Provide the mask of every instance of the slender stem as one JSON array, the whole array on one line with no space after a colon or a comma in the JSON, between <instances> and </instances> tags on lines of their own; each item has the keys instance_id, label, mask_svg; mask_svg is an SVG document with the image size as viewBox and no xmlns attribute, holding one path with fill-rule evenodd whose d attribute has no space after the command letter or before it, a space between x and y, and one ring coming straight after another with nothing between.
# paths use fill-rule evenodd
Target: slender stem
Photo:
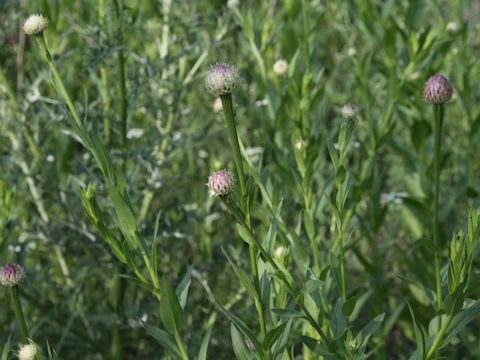
<instances>
[{"instance_id":1,"label":"slender stem","mask_svg":"<svg viewBox=\"0 0 480 360\"><path fill-rule=\"evenodd\" d=\"M346 293L347 295L346 283L344 253L344 242L343 235L344 223L343 194L343 183L337 183L337 205L339 216L339 224L337 224L338 235L340 251L340 262L341 284L341 290L342 296L344 301L346 301ZM339 148L339 158L340 160L339 167L344 165L342 163L343 161L345 148ZM338 170L336 168L336 173Z\"/></svg>"},{"instance_id":2,"label":"slender stem","mask_svg":"<svg viewBox=\"0 0 480 360\"><path fill-rule=\"evenodd\" d=\"M439 346L440 345L444 335L450 324L453 318L453 314L449 314L445 322L442 326L439 332L436 337L432 346L428 352L426 358L424 359L428 360L432 357Z\"/></svg>"},{"instance_id":3,"label":"slender stem","mask_svg":"<svg viewBox=\"0 0 480 360\"><path fill-rule=\"evenodd\" d=\"M434 179L434 222L433 226L434 244L435 253L434 258L436 281L437 305L437 311L441 310L442 306L441 279L440 278L439 253L440 249L439 240L439 188L440 166L441 137L442 133L444 110L443 105L434 105Z\"/></svg>"},{"instance_id":4,"label":"slender stem","mask_svg":"<svg viewBox=\"0 0 480 360\"><path fill-rule=\"evenodd\" d=\"M223 109L233 153L236 167L240 182L243 199L246 195L246 186L242 160L240 150L233 112L232 97L230 93L221 97ZM259 321L262 340L266 338L266 333L265 318L261 301L261 294L259 277L257 259L254 246L250 244L249 249L251 268L253 279L255 289L257 293L255 300ZM245 227L251 232L252 232L250 213L247 209L243 209L247 215ZM264 352L265 359L268 359L268 351ZM239 216L240 220L243 217Z\"/></svg>"},{"instance_id":5,"label":"slender stem","mask_svg":"<svg viewBox=\"0 0 480 360\"><path fill-rule=\"evenodd\" d=\"M120 100L119 98L120 104L121 128L121 135L120 142L123 147L125 147L127 142L127 104L126 93L125 70L124 57L123 50L119 50L117 53L117 68L119 80ZM121 22L121 17L120 8L117 0L113 0L114 9L118 21Z\"/></svg>"},{"instance_id":6,"label":"slender stem","mask_svg":"<svg viewBox=\"0 0 480 360\"><path fill-rule=\"evenodd\" d=\"M101 81L102 82L101 93L103 100L104 112L108 113L110 106L110 99L108 89L108 84L107 73L105 67L101 65L100 69ZM99 8L98 10L99 22L102 29L104 25L105 10L104 7L104 0L99 0ZM104 134L107 144L110 140L110 122L108 116L104 116ZM102 33L103 36L103 30Z\"/></svg>"},{"instance_id":7,"label":"slender stem","mask_svg":"<svg viewBox=\"0 0 480 360\"><path fill-rule=\"evenodd\" d=\"M19 299L18 294L18 286L16 285L12 287L10 287L10 295L14 312L19 326L24 342L28 342L29 335L27 326L24 317Z\"/></svg>"},{"instance_id":8,"label":"slender stem","mask_svg":"<svg viewBox=\"0 0 480 360\"><path fill-rule=\"evenodd\" d=\"M343 203L342 205L343 189L342 184L340 184L338 188L339 208L340 219L340 223L338 226L339 235L340 257L340 261L341 283L341 289L343 300L346 301L346 295L347 291L346 286L346 281L344 259L344 254L343 231Z\"/></svg>"},{"instance_id":9,"label":"slender stem","mask_svg":"<svg viewBox=\"0 0 480 360\"><path fill-rule=\"evenodd\" d=\"M35 37L39 46L44 50L47 62L52 72L56 85L68 107L77 126L82 127L82 123L76 111L72 101L66 90L62 81L53 63L53 61L49 51L44 37L42 32L42 34Z\"/></svg>"},{"instance_id":10,"label":"slender stem","mask_svg":"<svg viewBox=\"0 0 480 360\"><path fill-rule=\"evenodd\" d=\"M229 136L232 148L235 163L238 175L242 193L242 196L246 195L246 185L241 154L234 119L233 113L232 96L231 94L227 94L221 96L222 105L223 109Z\"/></svg>"},{"instance_id":11,"label":"slender stem","mask_svg":"<svg viewBox=\"0 0 480 360\"><path fill-rule=\"evenodd\" d=\"M188 354L187 354L177 329L176 331L175 329L174 335L183 360L187 360L189 359Z\"/></svg>"}]
</instances>

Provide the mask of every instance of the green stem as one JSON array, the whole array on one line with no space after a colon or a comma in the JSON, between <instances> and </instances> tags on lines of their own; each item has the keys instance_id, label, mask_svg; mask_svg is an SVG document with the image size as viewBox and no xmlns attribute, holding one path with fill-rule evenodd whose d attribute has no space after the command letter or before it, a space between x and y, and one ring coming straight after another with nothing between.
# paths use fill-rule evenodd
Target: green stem
<instances>
[{"instance_id":1,"label":"green stem","mask_svg":"<svg viewBox=\"0 0 480 360\"><path fill-rule=\"evenodd\" d=\"M231 92L230 94L222 95L221 98L224 115L232 148L235 163L238 175L241 188L242 196L246 196L246 185L241 154L238 139L233 113L232 97Z\"/></svg>"},{"instance_id":2,"label":"green stem","mask_svg":"<svg viewBox=\"0 0 480 360\"><path fill-rule=\"evenodd\" d=\"M81 128L83 127L82 123L76 111L72 101L66 90L62 81L53 63L53 61L47 46L43 33L40 35L35 37L39 46L43 49L46 57L47 62L52 72L56 85L68 107L77 126Z\"/></svg>"},{"instance_id":3,"label":"green stem","mask_svg":"<svg viewBox=\"0 0 480 360\"><path fill-rule=\"evenodd\" d=\"M27 326L24 317L19 299L18 294L18 286L16 285L12 287L10 287L10 295L14 312L24 341L26 344L28 341L29 335Z\"/></svg>"},{"instance_id":4,"label":"green stem","mask_svg":"<svg viewBox=\"0 0 480 360\"><path fill-rule=\"evenodd\" d=\"M174 335L183 360L187 360L189 359L188 354L187 354L177 329L176 331L175 329Z\"/></svg>"},{"instance_id":5,"label":"green stem","mask_svg":"<svg viewBox=\"0 0 480 360\"><path fill-rule=\"evenodd\" d=\"M453 314L449 314L445 322L442 326L439 332L436 337L432 346L428 352L426 358L424 359L428 360L432 357L439 346L440 345L444 335L450 324L453 318Z\"/></svg>"},{"instance_id":6,"label":"green stem","mask_svg":"<svg viewBox=\"0 0 480 360\"><path fill-rule=\"evenodd\" d=\"M110 106L110 99L108 91L108 84L107 73L105 67L101 65L100 70L101 80L102 84L101 93L103 99L104 111L106 113L108 113ZM99 8L98 13L100 25L102 29L104 25L105 10L104 0L99 0ZM104 116L104 134L107 144L110 140L110 124L108 116Z\"/></svg>"},{"instance_id":7,"label":"green stem","mask_svg":"<svg viewBox=\"0 0 480 360\"><path fill-rule=\"evenodd\" d=\"M121 313L121 309L123 305L126 283L125 278L115 274L111 290L111 301L114 308L117 313ZM112 336L111 351L112 359L119 360L123 358L122 343L122 339L121 328L120 324L114 324L112 331ZM122 264L120 268L120 273L125 273L126 269L126 265Z\"/></svg>"},{"instance_id":8,"label":"green stem","mask_svg":"<svg viewBox=\"0 0 480 360\"><path fill-rule=\"evenodd\" d=\"M340 184L338 188L339 208L340 219L340 223L338 227L339 235L340 257L340 261L341 283L341 289L342 295L344 302L347 300L346 293L347 295L346 282L344 259L344 253L343 230L343 207L342 203L343 191L342 184Z\"/></svg>"},{"instance_id":9,"label":"green stem","mask_svg":"<svg viewBox=\"0 0 480 360\"><path fill-rule=\"evenodd\" d=\"M439 243L439 189L440 167L440 162L441 140L444 113L444 109L442 105L434 105L434 179L434 222L433 226L434 238L434 258L436 281L437 305L437 311L440 311L442 307L442 300L439 257L440 246Z\"/></svg>"},{"instance_id":10,"label":"green stem","mask_svg":"<svg viewBox=\"0 0 480 360\"><path fill-rule=\"evenodd\" d=\"M224 111L224 115L232 148L232 150L241 188L242 198L246 196L246 185L242 159L239 145L238 136L234 120L232 98L231 93L226 95L221 96L222 106ZM257 293L257 296L255 300L260 326L262 341L266 336L265 318L261 301L261 294L259 276L258 270L257 257L255 253L255 249L253 245L249 245L251 269L254 282L254 286ZM252 233L250 217L249 212L244 209L247 214L246 219L246 223L242 220L243 216L239 215L237 210L232 207L233 212L232 212L239 222ZM232 205L228 200L223 197L221 198L227 205L227 207ZM268 351L265 351L265 359L268 359Z\"/></svg>"},{"instance_id":11,"label":"green stem","mask_svg":"<svg viewBox=\"0 0 480 360\"><path fill-rule=\"evenodd\" d=\"M127 104L126 93L125 70L125 66L124 61L123 50L119 50L117 53L117 67L119 80L120 100L121 131L120 144L125 148L127 141ZM119 22L121 21L121 15L119 5L117 0L113 0L114 9L116 17Z\"/></svg>"}]
</instances>

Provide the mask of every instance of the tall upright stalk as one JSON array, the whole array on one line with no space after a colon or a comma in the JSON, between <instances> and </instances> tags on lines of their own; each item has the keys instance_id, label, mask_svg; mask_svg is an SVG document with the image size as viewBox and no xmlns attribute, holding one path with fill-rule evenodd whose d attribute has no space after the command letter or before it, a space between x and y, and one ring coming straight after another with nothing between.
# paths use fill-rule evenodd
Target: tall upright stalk
<instances>
[{"instance_id":1,"label":"tall upright stalk","mask_svg":"<svg viewBox=\"0 0 480 360\"><path fill-rule=\"evenodd\" d=\"M127 137L127 105L128 105L126 97L125 67L123 50L119 50L117 53L117 66L120 96L119 97L120 105L119 103L120 108L121 132L120 143L123 147L126 145ZM121 20L121 14L119 5L117 0L113 0L113 3L115 14L120 25L120 29L122 29Z\"/></svg>"},{"instance_id":2,"label":"tall upright stalk","mask_svg":"<svg viewBox=\"0 0 480 360\"><path fill-rule=\"evenodd\" d=\"M234 120L232 97L231 93L221 96L222 105L232 149L233 155L241 188L242 198L243 200L247 195L246 184L239 144L238 137ZM249 249L251 268L254 283L254 287L258 295L255 301L259 319L262 341L266 336L265 318L261 301L261 294L259 277L257 259L256 253L253 245L249 245ZM249 230L252 230L251 226L250 213L247 209L242 209L246 215L246 224ZM265 359L268 359L268 350L265 353ZM242 200L242 204L247 202Z\"/></svg>"},{"instance_id":3,"label":"tall upright stalk","mask_svg":"<svg viewBox=\"0 0 480 360\"><path fill-rule=\"evenodd\" d=\"M441 141L442 130L443 126L444 108L442 104L433 106L434 110L434 216L433 223L434 251L434 261L436 281L437 311L439 311L442 307L442 300L439 255L440 248L439 239L440 232L439 225L439 193L440 163Z\"/></svg>"},{"instance_id":4,"label":"tall upright stalk","mask_svg":"<svg viewBox=\"0 0 480 360\"><path fill-rule=\"evenodd\" d=\"M17 285L10 287L9 292L10 290L10 295L13 309L23 338L24 342L28 342L29 334L27 326L25 321L18 294L18 285Z\"/></svg>"}]
</instances>

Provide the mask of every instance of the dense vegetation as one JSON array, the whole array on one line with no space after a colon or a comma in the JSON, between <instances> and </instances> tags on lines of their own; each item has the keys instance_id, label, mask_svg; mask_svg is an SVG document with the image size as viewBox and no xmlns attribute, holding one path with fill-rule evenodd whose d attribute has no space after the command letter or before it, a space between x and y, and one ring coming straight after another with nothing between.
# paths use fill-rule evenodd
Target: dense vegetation
<instances>
[{"instance_id":1,"label":"dense vegetation","mask_svg":"<svg viewBox=\"0 0 480 360\"><path fill-rule=\"evenodd\" d=\"M0 237L0 264L17 263L25 269L25 280L15 287L0 286L0 359L15 359L19 344L28 343L9 294L18 294L31 341L39 346L38 359L294 359L480 359L480 300L479 221L480 122L479 93L480 4L475 0L338 0L200 1L142 0L34 0L0 2ZM238 88L222 97L223 107L205 88L205 77L216 63L228 63L239 71ZM424 84L434 74L443 74L453 86L453 96L445 105L430 105L422 95ZM232 193L210 197L206 183L212 172L228 168L236 179ZM22 30L26 17L38 13L48 18L48 29L31 37ZM236 125L240 148L236 146L229 125ZM342 107L354 103L351 114Z\"/></svg>"}]
</instances>

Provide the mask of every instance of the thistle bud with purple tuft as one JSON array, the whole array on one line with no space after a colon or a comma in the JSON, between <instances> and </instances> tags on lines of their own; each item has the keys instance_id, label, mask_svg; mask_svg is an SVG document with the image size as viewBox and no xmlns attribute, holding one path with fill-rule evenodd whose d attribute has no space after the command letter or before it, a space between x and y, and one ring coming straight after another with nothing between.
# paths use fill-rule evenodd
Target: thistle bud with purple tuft
<instances>
[{"instance_id":1,"label":"thistle bud with purple tuft","mask_svg":"<svg viewBox=\"0 0 480 360\"><path fill-rule=\"evenodd\" d=\"M225 170L220 170L213 173L208 179L207 185L210 190L210 196L214 196L216 195L221 196L229 194L233 189L235 183L235 179L233 175L229 171Z\"/></svg>"},{"instance_id":2,"label":"thistle bud with purple tuft","mask_svg":"<svg viewBox=\"0 0 480 360\"><path fill-rule=\"evenodd\" d=\"M348 104L344 106L343 107L341 111L342 116L346 119L351 119L356 117L357 113L356 107L352 104Z\"/></svg>"},{"instance_id":3,"label":"thistle bud with purple tuft","mask_svg":"<svg viewBox=\"0 0 480 360\"><path fill-rule=\"evenodd\" d=\"M452 95L452 87L447 79L442 75L435 75L430 77L426 83L423 90L423 96L425 100L429 103L436 105L440 105L445 103L451 99Z\"/></svg>"},{"instance_id":4,"label":"thistle bud with purple tuft","mask_svg":"<svg viewBox=\"0 0 480 360\"><path fill-rule=\"evenodd\" d=\"M23 269L20 265L13 263L9 263L4 266L0 268L0 282L2 285L12 287L18 285L22 281L23 281L25 277L25 273Z\"/></svg>"},{"instance_id":5,"label":"thistle bud with purple tuft","mask_svg":"<svg viewBox=\"0 0 480 360\"><path fill-rule=\"evenodd\" d=\"M239 86L240 80L240 76L237 70L232 66L225 64L218 64L211 67L209 71L207 72L205 80L205 86L209 93L215 96L220 96L229 94Z\"/></svg>"}]
</instances>

